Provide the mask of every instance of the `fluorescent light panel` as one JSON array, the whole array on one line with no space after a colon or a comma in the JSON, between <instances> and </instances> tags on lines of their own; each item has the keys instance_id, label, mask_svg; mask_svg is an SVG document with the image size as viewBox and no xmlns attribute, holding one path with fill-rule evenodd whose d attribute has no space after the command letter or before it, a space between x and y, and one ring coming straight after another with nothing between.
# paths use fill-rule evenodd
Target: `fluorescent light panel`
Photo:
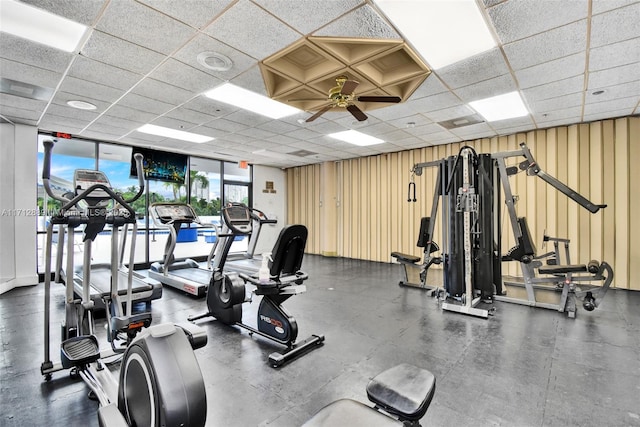
<instances>
[{"instance_id":1,"label":"fluorescent light panel","mask_svg":"<svg viewBox=\"0 0 640 427\"><path fill-rule=\"evenodd\" d=\"M136 130L139 132L180 140L196 143L202 143L210 141L214 139L214 138L198 134L173 129L149 124L145 124Z\"/></svg>"},{"instance_id":2,"label":"fluorescent light panel","mask_svg":"<svg viewBox=\"0 0 640 427\"><path fill-rule=\"evenodd\" d=\"M337 139L349 143L360 146L368 146L382 143L386 142L384 140L370 136L360 132L353 130L339 132L326 135L335 139Z\"/></svg>"},{"instance_id":3,"label":"fluorescent light panel","mask_svg":"<svg viewBox=\"0 0 640 427\"><path fill-rule=\"evenodd\" d=\"M493 48L496 44L477 5L475 0L375 0L375 2L413 46L434 69L438 69Z\"/></svg>"},{"instance_id":4,"label":"fluorescent light panel","mask_svg":"<svg viewBox=\"0 0 640 427\"><path fill-rule=\"evenodd\" d=\"M296 114L301 112L301 110L271 99L267 97L229 83L225 83L217 87L204 93L205 96L211 99L228 104L274 119L278 119Z\"/></svg>"},{"instance_id":5,"label":"fluorescent light panel","mask_svg":"<svg viewBox=\"0 0 640 427\"><path fill-rule=\"evenodd\" d=\"M529 113L518 91L514 91L509 93L488 98L475 101L468 103L471 107L484 117L486 121L490 122L525 116Z\"/></svg>"},{"instance_id":6,"label":"fluorescent light panel","mask_svg":"<svg viewBox=\"0 0 640 427\"><path fill-rule=\"evenodd\" d=\"M14 0L0 0L2 4L0 8L0 31L4 32L61 50L68 52L75 51L87 28L86 26L71 20Z\"/></svg>"}]
</instances>

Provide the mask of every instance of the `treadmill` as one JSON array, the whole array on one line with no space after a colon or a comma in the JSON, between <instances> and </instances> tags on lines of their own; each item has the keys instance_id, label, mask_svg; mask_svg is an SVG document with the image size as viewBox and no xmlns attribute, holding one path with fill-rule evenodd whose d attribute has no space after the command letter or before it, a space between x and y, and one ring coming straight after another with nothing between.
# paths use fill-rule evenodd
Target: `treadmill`
<instances>
[{"instance_id":1,"label":"treadmill","mask_svg":"<svg viewBox=\"0 0 640 427\"><path fill-rule=\"evenodd\" d=\"M162 284L158 281L145 276L135 271L129 271L129 267L124 264L124 256L129 224L124 224L120 244L118 266L118 295L125 296L127 292L127 283L128 275L132 273L132 302L137 303L148 303L162 297ZM68 225L59 224L56 263L56 282L68 284L68 272L70 267L76 244L75 239L75 233L89 226L74 225L73 219ZM111 294L111 284L112 266L108 263L91 264L90 281L90 298L96 309L105 309L104 299ZM109 180L102 171L79 169L74 172L74 193L66 193L65 196L70 200L93 185L101 184L111 188ZM74 268L72 278L75 296L83 295L82 284L85 277L81 265ZM76 207L67 211L66 215L72 218L84 216L84 209ZM85 238L83 256L91 258L91 251L87 246L89 239ZM62 268L64 254L65 236L67 247L67 268ZM91 197L99 197L103 194L98 190L94 190ZM134 235L137 231L137 227L133 226ZM100 205L104 210L108 207Z\"/></svg>"},{"instance_id":2,"label":"treadmill","mask_svg":"<svg viewBox=\"0 0 640 427\"><path fill-rule=\"evenodd\" d=\"M176 202L172 203L154 203L149 208L149 212L156 226L167 229L169 233L165 247L163 262L154 262L148 271L149 276L165 285L179 289L198 298L205 295L211 277L212 271L206 268L202 268L195 260L189 258L182 260L176 260L174 256L178 233L183 225L195 225L201 228L214 228L214 224L202 223L192 207L185 203Z\"/></svg>"},{"instance_id":3,"label":"treadmill","mask_svg":"<svg viewBox=\"0 0 640 427\"><path fill-rule=\"evenodd\" d=\"M256 275L262 264L262 255L254 256L255 250L262 226L266 224L276 224L277 220L269 218L261 211L241 203L234 202L222 209L222 226L215 245L210 254L207 264L212 271L224 264L224 271L229 271L246 274L250 276ZM221 263L225 257L223 253L229 239L234 239L241 236L249 236L247 251L226 254L226 261Z\"/></svg>"}]
</instances>

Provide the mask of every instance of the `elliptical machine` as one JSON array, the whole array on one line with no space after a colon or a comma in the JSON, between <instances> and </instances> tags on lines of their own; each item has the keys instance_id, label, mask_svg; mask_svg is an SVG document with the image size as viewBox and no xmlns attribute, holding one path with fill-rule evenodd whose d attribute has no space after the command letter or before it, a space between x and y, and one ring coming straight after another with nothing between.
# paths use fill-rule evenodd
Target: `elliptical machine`
<instances>
[{"instance_id":1,"label":"elliptical machine","mask_svg":"<svg viewBox=\"0 0 640 427\"><path fill-rule=\"evenodd\" d=\"M135 155L139 187L138 194L126 200L113 190L105 174L95 170L76 170L74 177L74 193L61 196L54 193L50 186L51 152L55 142L44 141L43 185L49 196L63 203L60 211L53 216L48 226L45 250L44 335L44 361L41 366L41 372L47 382L55 372L68 368L83 379L100 405L98 415L100 426L120 426L125 425L148 426L175 425L204 426L206 418L206 394L203 379L193 349L204 346L207 341L206 333L193 325L160 324L139 332L151 323L151 313L147 311L133 313L132 269L128 271L126 296L119 295L119 241L122 228L127 224L133 224L134 237L136 232L136 214L129 204L139 198L144 190L142 159L140 154ZM83 226L85 246L83 267L82 298L76 300L73 286L67 283L65 298L65 321L61 329L62 333L59 362L54 363L50 356L50 303L52 238L54 225L67 226L72 240L75 228ZM91 243L107 224L111 225L111 294L103 297L107 312L107 333L112 349L101 351L96 334L93 315L94 303L90 298L91 268ZM106 365L104 358L122 353L119 381L115 379ZM130 266L132 266L135 247L135 237L130 246ZM73 253L67 255L69 271L73 271ZM115 345L121 338L125 347Z\"/></svg>"},{"instance_id":2,"label":"elliptical machine","mask_svg":"<svg viewBox=\"0 0 640 427\"><path fill-rule=\"evenodd\" d=\"M307 227L299 224L288 226L282 229L271 253L272 257L268 264L268 277L259 277L223 271L226 259L235 237L252 233L251 209L242 203L232 203L222 209L223 219L230 232L217 235L221 246L219 262L213 272L207 291L207 312L199 315L191 316L187 320L193 321L207 317L213 317L226 324L241 327L286 347L285 352L274 352L269 355L269 362L272 367L278 367L290 360L306 352L323 344L325 337L321 335L313 335L301 342L296 342L298 331L296 320L284 310L281 304L290 297L306 291L306 286L302 284L309 276L300 270L308 233ZM247 299L245 283L253 284L255 288L251 293L262 297L257 313L257 328L242 323L242 303L251 302L251 295Z\"/></svg>"}]
</instances>

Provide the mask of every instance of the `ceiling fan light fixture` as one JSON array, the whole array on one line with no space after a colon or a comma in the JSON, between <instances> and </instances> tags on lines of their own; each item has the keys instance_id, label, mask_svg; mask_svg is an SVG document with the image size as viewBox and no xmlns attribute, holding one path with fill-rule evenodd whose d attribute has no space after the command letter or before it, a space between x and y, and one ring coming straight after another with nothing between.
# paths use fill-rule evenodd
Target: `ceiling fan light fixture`
<instances>
[{"instance_id":1,"label":"ceiling fan light fixture","mask_svg":"<svg viewBox=\"0 0 640 427\"><path fill-rule=\"evenodd\" d=\"M379 144L386 142L381 139L353 130L348 130L340 132L328 134L327 136L336 139L349 143L360 146L367 146Z\"/></svg>"},{"instance_id":2,"label":"ceiling fan light fixture","mask_svg":"<svg viewBox=\"0 0 640 427\"><path fill-rule=\"evenodd\" d=\"M0 30L6 33L67 52L72 52L76 50L86 31L87 26L60 16L15 0L2 0L2 6L0 10Z\"/></svg>"},{"instance_id":3,"label":"ceiling fan light fixture","mask_svg":"<svg viewBox=\"0 0 640 427\"><path fill-rule=\"evenodd\" d=\"M301 110L277 101L271 99L265 96L229 83L225 83L204 93L205 97L221 102L274 119L278 119L300 113Z\"/></svg>"},{"instance_id":4,"label":"ceiling fan light fixture","mask_svg":"<svg viewBox=\"0 0 640 427\"><path fill-rule=\"evenodd\" d=\"M204 67L211 70L216 71L226 71L230 70L233 66L233 61L228 57L222 54L215 52L203 52L197 55L197 62Z\"/></svg>"}]
</instances>

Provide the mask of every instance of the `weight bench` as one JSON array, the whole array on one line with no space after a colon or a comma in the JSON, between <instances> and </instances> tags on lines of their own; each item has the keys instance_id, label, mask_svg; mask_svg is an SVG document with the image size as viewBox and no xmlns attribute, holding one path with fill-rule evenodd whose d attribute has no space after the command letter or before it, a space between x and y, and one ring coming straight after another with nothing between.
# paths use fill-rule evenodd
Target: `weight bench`
<instances>
[{"instance_id":1,"label":"weight bench","mask_svg":"<svg viewBox=\"0 0 640 427\"><path fill-rule=\"evenodd\" d=\"M570 318L575 317L575 299L582 301L583 308L588 311L592 311L599 306L606 294L613 279L613 269L607 262L599 262L593 259L587 264L571 264L569 246L570 241L567 239L550 237L544 234L543 242L553 242L555 250L536 256L536 248L530 233L526 219L522 217L517 220L522 235L518 239L518 244L503 257L503 261L519 261L522 269L524 284L513 281L505 281L505 285L518 286L525 286L527 294L527 300L521 300L498 295L495 299L508 302L514 302L526 305L552 309L562 312L566 312ZM536 290L553 290L561 293L560 300L557 304L539 301L536 297ZM596 286L586 283L596 281L602 282L602 286ZM564 244L564 258L560 249L560 243Z\"/></svg>"},{"instance_id":2,"label":"weight bench","mask_svg":"<svg viewBox=\"0 0 640 427\"><path fill-rule=\"evenodd\" d=\"M400 364L381 373L372 379L366 387L368 399L376 406L372 407L351 399L340 399L324 407L302 426L305 427L328 427L332 426L367 427L375 426L380 427L393 426L420 427L419 421L425 414L433 398L435 391L436 379L430 371L407 364Z\"/></svg>"},{"instance_id":3,"label":"weight bench","mask_svg":"<svg viewBox=\"0 0 640 427\"><path fill-rule=\"evenodd\" d=\"M420 263L421 258L416 256L399 252L392 252L390 256L403 266L403 276L399 283L400 286L406 286L417 287L426 290L430 290L433 297L437 288L426 284L427 272L428 268L434 264L440 264L443 258L430 255L440 250L439 246L435 242L431 241L429 231L430 217L422 217L420 224L420 229L417 243L417 247L424 248L424 262Z\"/></svg>"}]
</instances>

